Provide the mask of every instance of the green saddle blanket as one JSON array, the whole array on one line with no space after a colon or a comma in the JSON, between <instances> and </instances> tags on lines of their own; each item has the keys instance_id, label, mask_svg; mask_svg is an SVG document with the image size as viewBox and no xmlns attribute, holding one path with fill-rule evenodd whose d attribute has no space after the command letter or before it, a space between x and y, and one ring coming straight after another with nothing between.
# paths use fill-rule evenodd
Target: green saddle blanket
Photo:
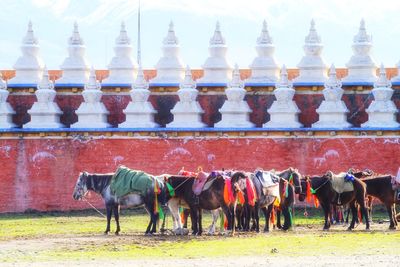
<instances>
[{"instance_id":1,"label":"green saddle blanket","mask_svg":"<svg viewBox=\"0 0 400 267\"><path fill-rule=\"evenodd\" d=\"M117 197L121 197L131 193L137 193L143 195L150 189L154 191L154 185L153 181L156 180L160 189L162 187L162 183L157 176L155 177L142 171L136 170L132 170L124 166L119 166L111 180L110 188L112 193L116 195Z\"/></svg>"}]
</instances>

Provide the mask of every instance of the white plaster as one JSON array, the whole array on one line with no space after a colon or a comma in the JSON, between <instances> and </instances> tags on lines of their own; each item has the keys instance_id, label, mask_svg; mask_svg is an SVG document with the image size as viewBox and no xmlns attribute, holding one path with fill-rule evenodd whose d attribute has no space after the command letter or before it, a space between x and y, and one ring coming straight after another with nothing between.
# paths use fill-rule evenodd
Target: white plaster
<instances>
[{"instance_id":1,"label":"white plaster","mask_svg":"<svg viewBox=\"0 0 400 267\"><path fill-rule=\"evenodd\" d=\"M132 47L130 38L128 37L124 22L122 22L119 36L116 38L114 50L115 54L108 66L109 72L109 76L101 82L111 84L132 84L137 76L137 63L133 60L132 55Z\"/></svg>"},{"instance_id":2,"label":"white plaster","mask_svg":"<svg viewBox=\"0 0 400 267\"><path fill-rule=\"evenodd\" d=\"M32 27L32 22L30 21L28 25L28 29L26 35L23 40L21 47L22 54L17 60L13 67L16 71L16 76L7 82L10 84L36 84L41 80L44 64L39 52L40 49L38 39L34 35Z\"/></svg>"},{"instance_id":3,"label":"white plaster","mask_svg":"<svg viewBox=\"0 0 400 267\"><path fill-rule=\"evenodd\" d=\"M180 55L180 48L178 39L175 34L173 22L171 20L169 27L167 35L164 39L162 48L163 56L159 60L156 66L157 73L156 77L151 80L150 83L181 83L185 75L184 63L183 62Z\"/></svg>"},{"instance_id":4,"label":"white plaster","mask_svg":"<svg viewBox=\"0 0 400 267\"><path fill-rule=\"evenodd\" d=\"M0 71L0 128L11 128L16 126L12 122L12 115L16 113L15 112L11 106L7 101L9 94L8 90L7 89L7 84L2 78L2 74Z\"/></svg>"},{"instance_id":5,"label":"white plaster","mask_svg":"<svg viewBox=\"0 0 400 267\"><path fill-rule=\"evenodd\" d=\"M238 66L236 65L233 72L233 76L232 80L225 91L227 98L223 105L219 110L222 115L222 119L213 126L219 128L233 127L238 128L247 128L254 127L254 124L250 122L249 117L251 110L248 104L244 99L246 94L246 90L244 88L244 84L241 80Z\"/></svg>"}]
</instances>

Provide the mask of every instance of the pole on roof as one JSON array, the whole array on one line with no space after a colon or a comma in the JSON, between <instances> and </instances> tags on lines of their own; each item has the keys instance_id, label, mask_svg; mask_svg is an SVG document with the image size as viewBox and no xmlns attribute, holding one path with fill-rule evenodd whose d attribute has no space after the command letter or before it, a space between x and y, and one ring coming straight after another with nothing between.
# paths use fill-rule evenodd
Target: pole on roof
<instances>
[{"instance_id":1,"label":"pole on roof","mask_svg":"<svg viewBox=\"0 0 400 267\"><path fill-rule=\"evenodd\" d=\"M137 60L140 67L141 65L141 26L140 21L141 23L140 8L140 3L141 1L139 0L138 3L138 37L137 54Z\"/></svg>"}]
</instances>

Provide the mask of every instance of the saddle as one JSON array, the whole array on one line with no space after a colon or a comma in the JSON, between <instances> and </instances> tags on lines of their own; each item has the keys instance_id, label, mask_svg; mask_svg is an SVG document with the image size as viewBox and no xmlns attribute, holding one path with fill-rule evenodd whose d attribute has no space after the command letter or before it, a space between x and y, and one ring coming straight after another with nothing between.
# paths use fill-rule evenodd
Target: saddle
<instances>
[{"instance_id":1,"label":"saddle","mask_svg":"<svg viewBox=\"0 0 400 267\"><path fill-rule=\"evenodd\" d=\"M332 175L332 177L330 179L332 186L332 187L334 191L340 194L344 192L349 192L354 191L354 186L353 184L354 178L355 177L350 174L343 172L336 175Z\"/></svg>"},{"instance_id":2,"label":"saddle","mask_svg":"<svg viewBox=\"0 0 400 267\"><path fill-rule=\"evenodd\" d=\"M279 176L271 172L267 171L257 171L255 174L256 176L259 180L262 185L263 188L265 188L278 185L279 183Z\"/></svg>"},{"instance_id":3,"label":"saddle","mask_svg":"<svg viewBox=\"0 0 400 267\"><path fill-rule=\"evenodd\" d=\"M202 171L200 172L199 172L195 179L193 184L192 187L193 193L198 196L199 195L200 195L202 191L203 191L209 175L208 173Z\"/></svg>"},{"instance_id":4,"label":"saddle","mask_svg":"<svg viewBox=\"0 0 400 267\"><path fill-rule=\"evenodd\" d=\"M262 186L262 191L265 196L269 196L276 197L280 199L279 185L279 181L280 177L271 172L267 171L258 171L254 174L260 182Z\"/></svg>"}]
</instances>

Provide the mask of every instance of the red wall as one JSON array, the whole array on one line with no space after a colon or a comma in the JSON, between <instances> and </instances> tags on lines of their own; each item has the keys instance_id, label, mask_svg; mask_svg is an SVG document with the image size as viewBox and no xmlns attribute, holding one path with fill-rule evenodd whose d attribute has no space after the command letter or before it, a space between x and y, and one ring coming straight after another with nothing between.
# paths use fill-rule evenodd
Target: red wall
<instances>
[{"instance_id":1,"label":"red wall","mask_svg":"<svg viewBox=\"0 0 400 267\"><path fill-rule=\"evenodd\" d=\"M88 138L30 139L0 139L0 212L16 212L30 209L41 210L63 210L88 208L87 204L72 200L72 191L76 180L80 171L99 172L112 172L120 164L154 174L175 173L184 166L187 170L194 170L199 166L206 170L233 168L250 171L258 167L281 169L291 166L296 167L304 174L321 174L329 170L337 172L346 170L351 167L362 169L369 168L377 172L394 174L400 165L400 138L382 137L378 138L368 137L287 138L208 138L175 138L170 139L150 138L137 139L133 138L121 139Z\"/></svg>"}]
</instances>

